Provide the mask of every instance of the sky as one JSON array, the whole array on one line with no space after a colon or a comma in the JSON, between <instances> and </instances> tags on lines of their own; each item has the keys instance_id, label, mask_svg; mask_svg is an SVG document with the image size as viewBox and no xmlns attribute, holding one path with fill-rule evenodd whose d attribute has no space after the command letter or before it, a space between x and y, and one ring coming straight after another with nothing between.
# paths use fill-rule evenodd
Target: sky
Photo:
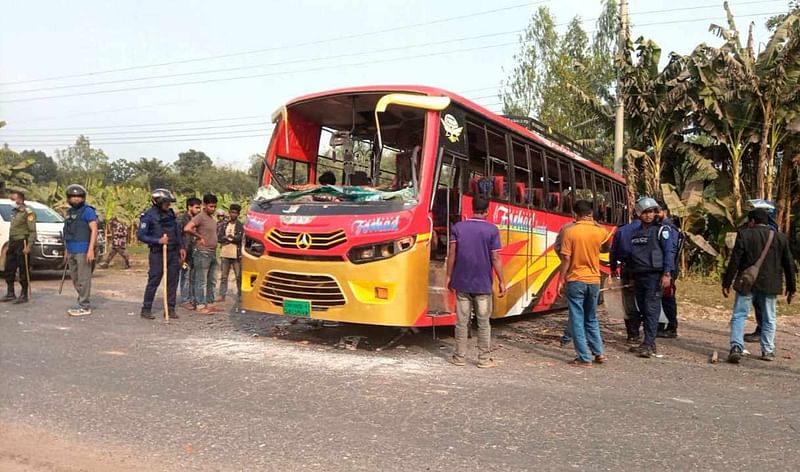
<instances>
[{"instance_id":1,"label":"sky","mask_svg":"<svg viewBox=\"0 0 800 472\"><path fill-rule=\"evenodd\" d=\"M217 163L247 169L250 155L264 152L270 136L270 113L292 97L345 86L385 84L420 84L440 87L459 93L494 111L500 111L498 88L513 65L519 36L537 7L547 5L560 25L579 15L590 32L601 9L601 0L498 0L492 3L478 0L347 0L243 1L171 0L108 1L2 0L0 23L0 120L8 123L0 132L0 141L15 150L38 149L51 154L71 144L82 133L113 159L159 158L169 163L189 147L207 152ZM662 60L672 51L688 54L698 43L718 44L722 42L707 30L710 23L725 24L722 0L629 0L632 37L644 36L655 40L663 49ZM766 18L787 9L787 0L738 0L730 2L741 31L754 21L757 43L767 41Z\"/></svg>"}]
</instances>

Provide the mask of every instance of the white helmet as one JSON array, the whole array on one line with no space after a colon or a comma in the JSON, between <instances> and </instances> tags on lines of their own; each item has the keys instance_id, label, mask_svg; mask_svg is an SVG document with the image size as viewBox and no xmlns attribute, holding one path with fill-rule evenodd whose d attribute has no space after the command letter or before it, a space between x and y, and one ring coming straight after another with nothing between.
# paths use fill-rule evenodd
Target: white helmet
<instances>
[{"instance_id":1,"label":"white helmet","mask_svg":"<svg viewBox=\"0 0 800 472\"><path fill-rule=\"evenodd\" d=\"M656 200L650 197L642 197L636 202L635 209L637 214L641 214L648 210L655 210L660 208L660 207Z\"/></svg>"}]
</instances>

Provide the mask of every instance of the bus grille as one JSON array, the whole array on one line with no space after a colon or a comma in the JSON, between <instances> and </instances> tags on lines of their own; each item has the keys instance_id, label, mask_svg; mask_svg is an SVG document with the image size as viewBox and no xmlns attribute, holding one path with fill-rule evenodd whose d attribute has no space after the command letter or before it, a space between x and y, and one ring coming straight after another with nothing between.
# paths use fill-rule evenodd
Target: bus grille
<instances>
[{"instance_id":1,"label":"bus grille","mask_svg":"<svg viewBox=\"0 0 800 472\"><path fill-rule=\"evenodd\" d=\"M282 306L285 299L307 300L311 302L312 311L325 311L332 307L345 305L346 301L344 295L335 279L326 275L311 275L282 272L270 272L266 276L259 293L261 297L267 299L276 305Z\"/></svg>"},{"instance_id":2,"label":"bus grille","mask_svg":"<svg viewBox=\"0 0 800 472\"><path fill-rule=\"evenodd\" d=\"M268 240L277 246L282 248L314 250L325 250L330 249L345 243L347 239L344 230L339 230L329 233L311 233L285 232L274 229L268 234Z\"/></svg>"}]
</instances>

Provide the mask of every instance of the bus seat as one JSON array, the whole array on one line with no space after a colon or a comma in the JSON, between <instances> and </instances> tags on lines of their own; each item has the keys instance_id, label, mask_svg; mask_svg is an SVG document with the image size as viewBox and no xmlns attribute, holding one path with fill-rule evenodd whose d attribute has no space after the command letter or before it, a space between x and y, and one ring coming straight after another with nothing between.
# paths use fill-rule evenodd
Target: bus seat
<instances>
[{"instance_id":1,"label":"bus seat","mask_svg":"<svg viewBox=\"0 0 800 472\"><path fill-rule=\"evenodd\" d=\"M532 203L536 206L540 206L543 204L544 198L543 194L544 192L543 188L535 188L528 190L532 197Z\"/></svg>"},{"instance_id":2,"label":"bus seat","mask_svg":"<svg viewBox=\"0 0 800 472\"><path fill-rule=\"evenodd\" d=\"M505 198L505 176L494 176L494 193L497 198L501 199Z\"/></svg>"},{"instance_id":3,"label":"bus seat","mask_svg":"<svg viewBox=\"0 0 800 472\"><path fill-rule=\"evenodd\" d=\"M474 195L482 195L487 198L492 196L493 187L493 183L491 179L483 177L477 177L472 179L470 183L470 192Z\"/></svg>"},{"instance_id":4,"label":"bus seat","mask_svg":"<svg viewBox=\"0 0 800 472\"><path fill-rule=\"evenodd\" d=\"M526 190L526 185L521 182L516 182L516 199L518 204L524 204L529 202L529 194Z\"/></svg>"},{"instance_id":5,"label":"bus seat","mask_svg":"<svg viewBox=\"0 0 800 472\"><path fill-rule=\"evenodd\" d=\"M559 208L561 200L561 196L560 192L551 192L549 193L548 202L548 209L555 209Z\"/></svg>"}]
</instances>

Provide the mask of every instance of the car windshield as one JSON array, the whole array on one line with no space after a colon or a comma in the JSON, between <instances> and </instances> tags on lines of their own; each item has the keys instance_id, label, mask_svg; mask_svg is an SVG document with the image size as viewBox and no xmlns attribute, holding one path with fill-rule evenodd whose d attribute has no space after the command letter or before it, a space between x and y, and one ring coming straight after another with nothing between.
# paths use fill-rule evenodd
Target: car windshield
<instances>
[{"instance_id":1,"label":"car windshield","mask_svg":"<svg viewBox=\"0 0 800 472\"><path fill-rule=\"evenodd\" d=\"M44 207L31 207L34 212L39 223L62 223L63 219L60 215L50 208ZM9 204L0 204L0 215L4 221L10 221L13 209L13 205Z\"/></svg>"}]
</instances>

